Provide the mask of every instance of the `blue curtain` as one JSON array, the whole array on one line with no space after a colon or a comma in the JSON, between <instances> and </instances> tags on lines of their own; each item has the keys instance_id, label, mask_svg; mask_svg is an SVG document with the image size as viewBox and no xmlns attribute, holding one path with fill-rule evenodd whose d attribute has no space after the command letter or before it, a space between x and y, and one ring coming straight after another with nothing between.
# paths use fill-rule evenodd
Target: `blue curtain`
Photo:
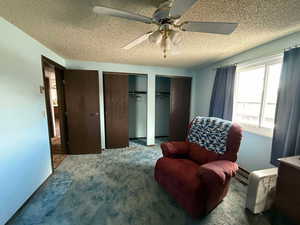
<instances>
[{"instance_id":1,"label":"blue curtain","mask_svg":"<svg viewBox=\"0 0 300 225\"><path fill-rule=\"evenodd\" d=\"M233 107L234 85L235 80L236 66L230 66L226 67L220 68L217 69L211 98L209 114L210 117L216 117L221 118L227 120L232 120Z\"/></svg>"},{"instance_id":2,"label":"blue curtain","mask_svg":"<svg viewBox=\"0 0 300 225\"><path fill-rule=\"evenodd\" d=\"M296 48L289 51L285 52L284 57L283 66L281 75L278 96L275 120L275 126L274 130L272 148L271 159L271 163L277 166L279 163L277 159L283 157L291 156L300 155L300 48Z\"/></svg>"}]
</instances>

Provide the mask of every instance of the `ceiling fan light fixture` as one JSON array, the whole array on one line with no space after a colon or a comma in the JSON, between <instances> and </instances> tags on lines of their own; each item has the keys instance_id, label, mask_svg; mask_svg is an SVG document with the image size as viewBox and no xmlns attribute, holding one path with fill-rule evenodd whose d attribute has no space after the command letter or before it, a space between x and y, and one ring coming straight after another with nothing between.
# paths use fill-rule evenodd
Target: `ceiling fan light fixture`
<instances>
[{"instance_id":1,"label":"ceiling fan light fixture","mask_svg":"<svg viewBox=\"0 0 300 225\"><path fill-rule=\"evenodd\" d=\"M162 51L164 59L165 58L167 57L167 52L169 52L172 48L173 45L169 37L164 36L160 44Z\"/></svg>"},{"instance_id":2,"label":"ceiling fan light fixture","mask_svg":"<svg viewBox=\"0 0 300 225\"><path fill-rule=\"evenodd\" d=\"M117 9L101 6L95 6L93 9L94 13L101 15L107 15L120 18L144 23L148 24L157 25L158 29L153 32L153 30L137 38L122 48L128 50L147 40L150 42L161 46L164 58L166 58L168 53L178 54L178 48L182 48L183 40L183 36L181 32L195 32L228 35L234 31L238 25L238 23L215 22L189 21L179 22L184 13L194 5L198 0L162 0L164 1L158 8L151 17L149 17L135 13Z\"/></svg>"},{"instance_id":3,"label":"ceiling fan light fixture","mask_svg":"<svg viewBox=\"0 0 300 225\"><path fill-rule=\"evenodd\" d=\"M169 51L172 47L172 43L170 39L171 38L164 38L163 40L162 38L161 45L162 50L164 50Z\"/></svg>"},{"instance_id":4,"label":"ceiling fan light fixture","mask_svg":"<svg viewBox=\"0 0 300 225\"><path fill-rule=\"evenodd\" d=\"M169 37L173 45L176 45L174 46L181 44L183 39L181 32L176 31L172 30L169 32Z\"/></svg>"},{"instance_id":5,"label":"ceiling fan light fixture","mask_svg":"<svg viewBox=\"0 0 300 225\"><path fill-rule=\"evenodd\" d=\"M161 30L158 30L154 32L149 36L149 40L151 43L158 44L162 41L163 36L160 31Z\"/></svg>"}]
</instances>

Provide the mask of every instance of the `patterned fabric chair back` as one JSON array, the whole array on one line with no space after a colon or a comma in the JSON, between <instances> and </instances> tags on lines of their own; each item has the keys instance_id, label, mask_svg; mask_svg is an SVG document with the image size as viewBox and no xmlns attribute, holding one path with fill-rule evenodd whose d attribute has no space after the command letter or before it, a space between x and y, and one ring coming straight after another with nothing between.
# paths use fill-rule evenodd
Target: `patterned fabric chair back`
<instances>
[{"instance_id":1,"label":"patterned fabric chair back","mask_svg":"<svg viewBox=\"0 0 300 225\"><path fill-rule=\"evenodd\" d=\"M234 123L233 123L228 133L227 141L226 146L226 152L223 154L217 154L216 152L212 151L200 146L200 145L194 143L190 143L187 137L186 141L189 142L190 148L189 154L189 158L199 164L204 164L212 161L221 160L227 160L235 162L237 159L237 155L242 137L242 132L241 128L238 124ZM191 122L188 129L188 134L189 134L192 124L192 122Z\"/></svg>"}]
</instances>

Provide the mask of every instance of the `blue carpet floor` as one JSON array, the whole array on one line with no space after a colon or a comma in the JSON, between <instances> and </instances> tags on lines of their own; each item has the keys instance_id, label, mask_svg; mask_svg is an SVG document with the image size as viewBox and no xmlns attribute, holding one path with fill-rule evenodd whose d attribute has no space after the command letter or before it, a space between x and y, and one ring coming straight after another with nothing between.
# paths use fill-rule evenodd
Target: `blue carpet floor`
<instances>
[{"instance_id":1,"label":"blue carpet floor","mask_svg":"<svg viewBox=\"0 0 300 225\"><path fill-rule=\"evenodd\" d=\"M229 193L225 200L210 214L204 218L195 220L188 216L184 211L154 180L153 173L156 160L162 155L159 147L146 147L132 142L130 147L123 149L105 150L102 154L94 155L68 156L43 186L17 214L8 224L13 225L251 225L282 225L286 223L275 215L270 214L253 216L249 211L244 209L246 192L246 187L233 178Z\"/></svg>"}]
</instances>

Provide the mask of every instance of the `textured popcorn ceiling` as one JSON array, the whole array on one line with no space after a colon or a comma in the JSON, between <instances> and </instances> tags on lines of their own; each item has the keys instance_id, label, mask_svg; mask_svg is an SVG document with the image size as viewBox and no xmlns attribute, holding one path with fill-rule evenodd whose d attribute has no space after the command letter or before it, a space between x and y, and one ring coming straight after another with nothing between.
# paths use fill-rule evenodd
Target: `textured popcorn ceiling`
<instances>
[{"instance_id":1,"label":"textured popcorn ceiling","mask_svg":"<svg viewBox=\"0 0 300 225\"><path fill-rule=\"evenodd\" d=\"M170 56L164 61L159 47L151 44L147 41L136 48L127 51L120 48L132 40L155 27L156 26L104 16L99 16L92 13L92 5L102 5L126 10L146 15L151 17L160 0L27 0L0 0L0 15L63 57L71 59L106 62L151 65L185 67L215 62L267 42L300 30L300 0L200 0L184 15L183 19L199 21L240 22L236 32L229 36L199 33L184 33L184 44L179 55Z\"/></svg>"}]
</instances>

